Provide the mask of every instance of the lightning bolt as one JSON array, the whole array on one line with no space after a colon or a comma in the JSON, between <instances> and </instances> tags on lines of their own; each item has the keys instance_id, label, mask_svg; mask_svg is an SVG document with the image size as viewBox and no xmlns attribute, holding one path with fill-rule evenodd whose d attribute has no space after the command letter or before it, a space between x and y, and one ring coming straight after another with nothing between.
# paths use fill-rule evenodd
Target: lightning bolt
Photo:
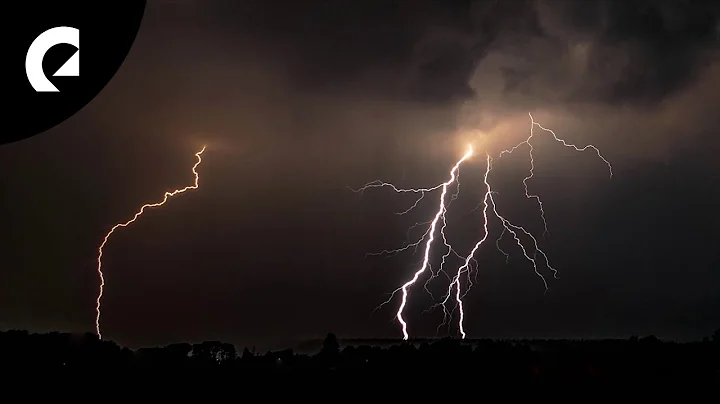
<instances>
[{"instance_id":1,"label":"lightning bolt","mask_svg":"<svg viewBox=\"0 0 720 404\"><path fill-rule=\"evenodd\" d=\"M446 295L441 303L444 312L444 316L442 325L446 323L452 312L448 313L446 306L454 286L456 291L455 297L456 307L460 311L458 328L463 339L467 336L464 330L464 319L465 315L462 300L472 286L472 282L468 284L466 291L461 295L461 287L460 280L462 274L469 273L471 260L479 248L488 238L488 221L487 210L489 201L492 208L492 212L500 221L502 225L502 233L496 241L497 248L506 258L506 263L510 255L500 248L499 243L506 232L512 235L523 255L532 264L535 274L542 280L546 293L549 287L546 279L539 270L537 259L538 254L542 257L545 265L553 274L554 279L558 279L558 272L550 263L548 257L538 244L538 240L524 227L514 224L503 216L499 214L493 191L488 179L492 166L492 159L488 153L484 183L486 190L482 203L484 207L483 211L484 235L476 244L466 259L464 264L460 266L449 287ZM526 139L510 149L504 150L500 153L500 157L506 154L510 154L523 145L528 145L528 155L530 166L529 174L522 180L526 198L537 200L544 227L543 237L548 234L548 230L542 201L538 195L529 193L528 182L534 175L535 164L533 153L534 148L531 142L535 134L534 128L537 127L551 134L556 142L580 152L592 149L609 168L610 178L613 174L612 167L608 160L602 155L597 147L590 145L581 148L558 137L555 132L544 127L535 121L529 112L531 122L530 135ZM531 256L518 233L532 241L533 252Z\"/></svg>"},{"instance_id":2,"label":"lightning bolt","mask_svg":"<svg viewBox=\"0 0 720 404\"><path fill-rule=\"evenodd\" d=\"M406 341L409 337L407 330L407 324L403 317L403 312L407 302L408 290L430 266L430 253L434 239L438 222L442 220L442 225L440 231L445 245L449 251L454 251L449 245L445 237L444 230L446 226L445 214L447 210L446 199L448 188L452 183L456 182L460 165L472 155L472 147L468 147L468 149L462 158L456 162L450 172L450 178L445 182L430 188L410 189L401 189L392 184L380 181L375 181L367 184L354 192L362 192L368 188L377 187L388 187L398 193L406 193L410 192L420 194L419 198L415 202L411 208L401 213L402 214L406 213L415 208L424 197L426 193L442 188L438 209L432 221L429 228L418 242L409 244L401 249L385 251L391 253L398 252L419 244L427 237L424 256L421 266L415 273L413 277L392 293L389 299L378 308L389 302L398 291L402 291L402 302L397 312L396 317L402 326L402 332ZM443 264L445 259L451 252L447 252L443 257ZM432 273L431 278L436 275ZM443 271L441 266L439 271Z\"/></svg>"},{"instance_id":3,"label":"lightning bolt","mask_svg":"<svg viewBox=\"0 0 720 404\"><path fill-rule=\"evenodd\" d=\"M528 155L530 165L529 174L522 181L524 188L526 198L536 200L540 210L541 217L544 227L543 237L549 233L543 205L542 201L538 195L529 193L527 181L534 177L535 162L533 154L534 148L531 142L535 134L534 129L536 126L552 135L554 140L566 147L572 148L577 151L580 152L590 149L594 150L600 159L608 166L611 178L613 174L612 167L608 160L604 158L597 147L590 145L580 148L561 139L556 135L554 131L545 128L535 121L531 113L528 113L531 121L530 134L526 139L509 149L504 150L500 153L500 157L506 154L510 154L522 146L527 145L529 150Z\"/></svg>"},{"instance_id":4,"label":"lightning bolt","mask_svg":"<svg viewBox=\"0 0 720 404\"><path fill-rule=\"evenodd\" d=\"M482 212L484 220L483 223L484 235L475 245L468 256L466 257L463 265L459 267L457 273L453 278L449 286L447 294L441 303L444 314L443 322L438 329L447 322L448 313L446 304L451 294L453 287L456 287L456 302L460 312L459 329L463 339L467 336L464 330L464 311L462 303L460 276L464 273L470 271L470 264L476 252L488 237L489 233L487 215L488 201L491 197L491 190L487 179L490 171L490 157L488 154L488 168L483 179L487 190L484 196L482 204L484 206Z\"/></svg>"},{"instance_id":5,"label":"lightning bolt","mask_svg":"<svg viewBox=\"0 0 720 404\"><path fill-rule=\"evenodd\" d=\"M400 252L412 247L416 248L426 240L424 258L420 269L416 271L413 277L399 288L392 292L389 299L377 307L379 308L390 302L398 291L402 291L402 299L396 317L401 324L404 339L408 340L407 324L403 318L403 311L407 302L408 290L429 267L431 275L424 286L428 293L427 284L441 273L445 274L450 281L447 290L441 301L429 308L443 307L443 321L438 327L438 331L443 325L448 324L455 311L459 311L458 329L462 338L466 337L464 326L465 313L462 301L473 285L471 274L475 263L475 278L479 272L475 256L490 236L489 223L489 212L502 224L502 232L495 242L497 249L509 260L510 255L500 247L500 242L506 234L510 234L521 251L524 258L532 265L534 272L541 280L547 293L548 282L540 270L543 266L550 271L555 279L559 279L557 270L552 266L546 253L540 248L538 240L529 230L512 222L499 213L495 196L489 180L493 160L488 152L484 177L485 193L481 202L474 210L478 210L482 205L483 227L482 235L466 257L460 257L447 241L445 233L446 222L445 217L448 206L445 201L448 186L455 180L460 164L473 153L470 147L467 153L452 168L449 181L430 188L412 189L400 189L389 183L377 181L368 184L357 192L373 187L389 187L398 193L413 192L421 195L410 208L400 214L406 213L415 208L428 192L442 189L439 207L428 229L419 240L396 250L386 250L372 255ZM529 173L522 181L526 198L533 199L537 202L544 228L543 237L549 234L543 203L538 195L530 193L527 182L534 177L535 162L533 154L534 148L532 142L537 127L550 134L556 142L580 152L592 149L608 167L612 178L612 167L608 160L601 154L598 148L592 145L581 147L571 144L558 137L555 132L540 125L529 113L531 122L530 135L523 141L509 149L502 150L498 158L514 152L523 146L527 146L530 165ZM440 270L433 273L430 263L430 251L438 221L443 221L440 231L447 253L443 255ZM451 278L443 269L447 258L453 253L464 261ZM454 289L454 304L452 311L447 308ZM466 279L466 288L462 288L462 279ZM459 197L457 193L452 196L451 201ZM418 226L426 223L416 223L413 228Z\"/></svg>"},{"instance_id":6,"label":"lightning bolt","mask_svg":"<svg viewBox=\"0 0 720 404\"><path fill-rule=\"evenodd\" d=\"M186 187L169 192L165 192L163 198L160 202L145 204L137 211L131 219L123 223L119 223L113 226L104 237L102 242L98 249L97 266L97 270L100 280L99 291L96 300L96 322L95 320L96 332L99 339L103 339L100 328L101 304L105 283L104 274L102 268L103 249L107 243L111 235L118 229L122 227L126 227L137 220L148 208L153 208L161 206L167 202L169 198L187 191L199 188L199 175L196 170L202 161L201 156L205 149L204 145L201 150L195 153L197 160L192 169L195 178L194 184Z\"/></svg>"}]
</instances>

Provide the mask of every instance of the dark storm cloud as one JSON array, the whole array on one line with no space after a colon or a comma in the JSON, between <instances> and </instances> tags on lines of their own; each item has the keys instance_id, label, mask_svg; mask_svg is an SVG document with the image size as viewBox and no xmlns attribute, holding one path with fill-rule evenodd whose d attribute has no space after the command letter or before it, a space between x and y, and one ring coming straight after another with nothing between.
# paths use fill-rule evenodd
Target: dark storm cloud
<instances>
[{"instance_id":1,"label":"dark storm cloud","mask_svg":"<svg viewBox=\"0 0 720 404\"><path fill-rule=\"evenodd\" d=\"M597 100L608 103L654 103L687 86L708 61L707 51L716 48L718 43L714 32L720 8L716 2L690 2L686 1L660 2L639 0L634 1L578 2L569 1L555 2L541 1L537 3L538 16L546 37L553 40L566 51L555 54L559 61L570 59L575 62L575 69L581 70L580 84L567 101Z\"/></svg>"},{"instance_id":2,"label":"dark storm cloud","mask_svg":"<svg viewBox=\"0 0 720 404\"><path fill-rule=\"evenodd\" d=\"M490 46L469 80L477 96L463 106L459 125L465 129L481 128L492 133L493 143L510 136L497 147L506 147L519 138L518 133L526 130L529 111L547 127L562 128L562 133L577 133L602 145L617 158L625 154L637 158L665 158L676 142L692 138L714 124L707 121L708 106L718 102L718 38L716 32L720 7L714 2L690 2L602 1L590 2L536 1L526 22L533 30L508 30L500 34Z\"/></svg>"},{"instance_id":3,"label":"dark storm cloud","mask_svg":"<svg viewBox=\"0 0 720 404\"><path fill-rule=\"evenodd\" d=\"M562 1L386 1L376 0L361 2L347 0L331 2L320 1L296 2L284 1L208 2L199 6L220 32L244 35L272 46L287 65L287 71L303 91L354 91L372 96L398 97L439 102L462 100L473 95L468 83L476 64L490 53L501 53L508 59L499 68L495 78L503 82L508 92L538 95L538 86L559 86L565 90L558 94L541 93L543 97L560 102L656 102L687 86L707 61L707 51L717 47L718 4L710 1Z\"/></svg>"},{"instance_id":4,"label":"dark storm cloud","mask_svg":"<svg viewBox=\"0 0 720 404\"><path fill-rule=\"evenodd\" d=\"M601 103L615 105L619 103L654 104L686 88L713 59L712 51L717 50L718 40L715 32L720 8L716 2L687 2L605 1L587 2L565 1L539 1L534 3L534 18L530 23L540 26L541 34L520 34L509 31L491 46L491 60L486 63L494 66L483 71L488 80L500 79L504 86L500 92L507 97L526 98L535 97L554 103ZM476 86L477 91L481 92L482 86Z\"/></svg>"},{"instance_id":5,"label":"dark storm cloud","mask_svg":"<svg viewBox=\"0 0 720 404\"><path fill-rule=\"evenodd\" d=\"M379 114L366 108L373 103L393 112L416 111L415 118L394 117L393 122L418 119L425 111L434 110L434 121L425 123L429 130L417 130L416 139L444 139L458 128L489 131L497 124L511 125L511 131L524 131L529 110L544 122L553 124L570 119L588 120L611 111L617 125L628 127L655 122L690 90L704 91L698 80L713 80L713 67L718 61L718 3L707 1L447 1L345 1L330 2L312 1L299 3L290 1L198 2L174 9L188 38L195 29L202 38L212 39L212 59L229 61L239 69L255 63L255 70L268 72L257 90L266 94L268 85L292 105L305 104L304 111L295 111L305 122L308 109L321 116L327 108L351 109L355 103L376 119ZM451 141L440 153L457 153L459 141ZM599 128L603 132L618 132L614 127ZM663 144L673 135L659 135ZM158 14L158 22L167 19L167 15ZM456 106L464 104L457 116ZM230 83L217 91L226 91Z\"/></svg>"},{"instance_id":6,"label":"dark storm cloud","mask_svg":"<svg viewBox=\"0 0 720 404\"><path fill-rule=\"evenodd\" d=\"M217 31L251 38L270 47L284 63L293 81L301 91L341 92L350 90L368 96L407 99L417 102L442 102L462 100L472 95L467 80L477 60L481 58L486 48L506 26L513 25L527 13L528 1L499 2L495 1L399 1L373 0L362 2L345 0L332 2L313 0L304 2L281 1L209 2L194 6L211 21Z\"/></svg>"}]
</instances>

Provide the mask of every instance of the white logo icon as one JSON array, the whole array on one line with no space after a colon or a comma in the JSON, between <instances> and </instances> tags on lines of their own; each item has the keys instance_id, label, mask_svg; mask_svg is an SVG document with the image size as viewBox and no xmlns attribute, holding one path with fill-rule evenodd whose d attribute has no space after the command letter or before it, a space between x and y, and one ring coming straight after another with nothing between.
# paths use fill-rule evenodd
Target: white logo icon
<instances>
[{"instance_id":1,"label":"white logo icon","mask_svg":"<svg viewBox=\"0 0 720 404\"><path fill-rule=\"evenodd\" d=\"M60 44L68 44L73 46L78 49L73 56L64 63L53 75L55 77L75 77L79 76L79 30L75 28L64 26L60 26L48 30L42 33L33 41L28 50L25 62L26 75L32 87L38 92L60 92L45 75L42 65L43 59L48 50L54 46Z\"/></svg>"}]
</instances>

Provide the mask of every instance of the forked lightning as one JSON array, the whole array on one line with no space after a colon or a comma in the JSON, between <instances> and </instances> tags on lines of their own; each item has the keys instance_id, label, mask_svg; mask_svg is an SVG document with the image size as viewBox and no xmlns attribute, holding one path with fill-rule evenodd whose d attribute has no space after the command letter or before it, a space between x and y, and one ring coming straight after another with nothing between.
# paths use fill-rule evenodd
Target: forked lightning
<instances>
[{"instance_id":1,"label":"forked lightning","mask_svg":"<svg viewBox=\"0 0 720 404\"><path fill-rule=\"evenodd\" d=\"M388 304L397 292L402 291L402 298L396 316L402 328L403 337L406 341L409 337L407 322L403 316L410 288L429 270L430 274L424 286L427 291L427 284L441 274L446 275L449 281L447 292L434 307L442 307L444 315L443 321L438 328L448 323L455 309L459 311L458 329L462 338L466 337L464 325L465 313L462 300L472 286L471 272L474 270L477 277L477 264L473 269L474 258L480 248L490 237L489 220L489 213L496 217L502 225L502 231L495 243L498 250L509 260L509 254L501 249L499 243L503 236L508 233L512 236L526 260L532 265L534 272L541 280L546 291L549 285L541 270L542 265L551 272L554 278L558 279L558 271L551 266L549 259L539 245L538 239L529 231L523 227L512 222L499 213L493 190L489 180L493 159L487 153L484 180L485 193L478 208L482 206L483 227L482 236L466 257L462 258L464 262L451 277L444 270L445 260L451 254L458 255L445 237L446 217L449 201L446 201L448 187L454 182L458 182L458 172L461 164L472 156L472 148L468 146L468 150L450 171L450 177L448 181L432 187L415 189L401 189L390 183L379 181L374 181L355 191L361 192L369 188L387 187L398 193L415 193L419 195L411 207L398 214L404 214L413 210L426 195L432 191L441 190L439 205L432 221L424 223L416 223L413 227L429 223L429 228L417 241L395 250L386 250L378 254L396 253L419 245L425 242L425 253L421 266L410 279L392 293L389 299L378 307ZM581 147L573 145L558 137L553 131L542 126L529 114L531 124L529 136L523 141L511 148L501 152L498 158L514 152L523 146L527 146L530 166L529 173L522 181L526 197L537 202L544 227L543 237L549 233L542 201L538 195L530 193L527 182L533 178L535 166L532 141L536 135L535 128L539 128L552 135L553 139L564 146L579 151L593 150L602 161L608 166L611 178L613 174L611 164L600 152L598 148L592 145ZM435 235L439 231L447 251L442 257L441 264L436 272L432 270L430 253ZM454 294L454 309L448 310L448 303ZM438 231L437 224L443 221ZM463 278L467 286L463 289ZM457 198L457 192L451 199Z\"/></svg>"}]
</instances>

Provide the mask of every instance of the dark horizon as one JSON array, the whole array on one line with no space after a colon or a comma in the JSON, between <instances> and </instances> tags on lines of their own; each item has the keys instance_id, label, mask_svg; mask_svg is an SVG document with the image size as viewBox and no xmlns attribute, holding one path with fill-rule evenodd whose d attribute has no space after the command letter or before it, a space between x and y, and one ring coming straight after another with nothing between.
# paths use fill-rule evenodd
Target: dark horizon
<instances>
[{"instance_id":1,"label":"dark horizon","mask_svg":"<svg viewBox=\"0 0 720 404\"><path fill-rule=\"evenodd\" d=\"M176 343L165 346L132 350L121 347L111 341L102 341L89 332L80 337L61 334L28 334L21 332L0 332L0 366L12 374L24 375L31 370L36 381L46 375L51 376L53 382L68 383L91 380L96 387L108 385L123 386L117 393L126 394L160 393L165 398L202 391L206 400L213 391L220 391L227 399L227 390L219 386L239 386L246 390L258 390L259 382L273 382L273 397L288 395L296 399L303 397L337 397L347 394L409 393L405 384L397 382L404 377L421 378L430 374L434 383L472 381L474 386L484 388L511 384L514 388L545 387L567 389L569 384L589 391L619 387L624 395L630 390L642 389L645 394L661 390L658 386L709 387L720 381L720 328L700 342L680 344L662 341L652 336L622 340L572 341L564 340L500 341L495 340L465 341L449 338L413 343L405 341L392 345L348 344L330 332L312 352L292 348L263 352L250 347L241 348L219 341L204 341L200 343ZM453 395L453 390L443 396Z\"/></svg>"},{"instance_id":2,"label":"dark horizon","mask_svg":"<svg viewBox=\"0 0 720 404\"><path fill-rule=\"evenodd\" d=\"M23 334L30 337L35 336L39 337L55 335L67 336L72 339L79 340L90 337L102 342L111 343L123 349L140 350L162 348L179 344L185 344L196 345L205 342L218 342L232 345L240 352L245 349L260 355L267 353L291 350L299 354L315 354L322 346L330 335L337 339L340 348L366 346L385 348L407 344L417 346L439 342L448 341L462 345L474 345L487 342L518 343L524 344L533 343L584 343L626 341L655 341L672 344L690 344L714 342L720 341L720 327L716 329L699 339L682 341L663 338L654 334L644 335L631 335L627 337L574 338L570 337L534 338L458 338L450 336L442 336L425 338L421 337L411 338L407 340L400 338L362 338L346 337L329 332L321 337L308 339L271 348L265 348L254 345L240 345L217 339L212 339L193 341L175 341L162 345L133 347L123 345L111 339L98 339L94 332L72 333L58 331L38 332L16 329L0 330L0 334Z\"/></svg>"},{"instance_id":3,"label":"dark horizon","mask_svg":"<svg viewBox=\"0 0 720 404\"><path fill-rule=\"evenodd\" d=\"M501 337L459 338L451 336L423 337L414 337L407 340L400 338L362 338L337 335L337 339L341 348L352 346L368 346L385 348L393 346L408 344L416 346L423 344L451 340L462 345L472 345L485 342L530 343L575 342L579 343L588 342L603 342L645 340L653 339L664 343L679 344L690 344L707 342L720 337L720 327L697 339L680 340L667 338L654 334L605 337L594 337L590 338L566 336L540 337ZM179 344L200 344L204 342L215 342L228 343L236 347L240 351L247 349L260 354L291 350L299 354L315 354L322 346L328 334L336 335L334 333L330 332L317 337L298 340L272 346L266 346L254 344L240 344L215 338L210 338L202 340L190 340L170 341L159 345L128 346L111 339L103 339L99 341L112 343L122 348L137 350L161 348ZM60 331L32 332L28 330L14 329L0 329L0 333L22 333L32 336L47 336L57 334L81 339L90 336L97 338L96 334L92 331L80 332L66 332Z\"/></svg>"}]
</instances>

